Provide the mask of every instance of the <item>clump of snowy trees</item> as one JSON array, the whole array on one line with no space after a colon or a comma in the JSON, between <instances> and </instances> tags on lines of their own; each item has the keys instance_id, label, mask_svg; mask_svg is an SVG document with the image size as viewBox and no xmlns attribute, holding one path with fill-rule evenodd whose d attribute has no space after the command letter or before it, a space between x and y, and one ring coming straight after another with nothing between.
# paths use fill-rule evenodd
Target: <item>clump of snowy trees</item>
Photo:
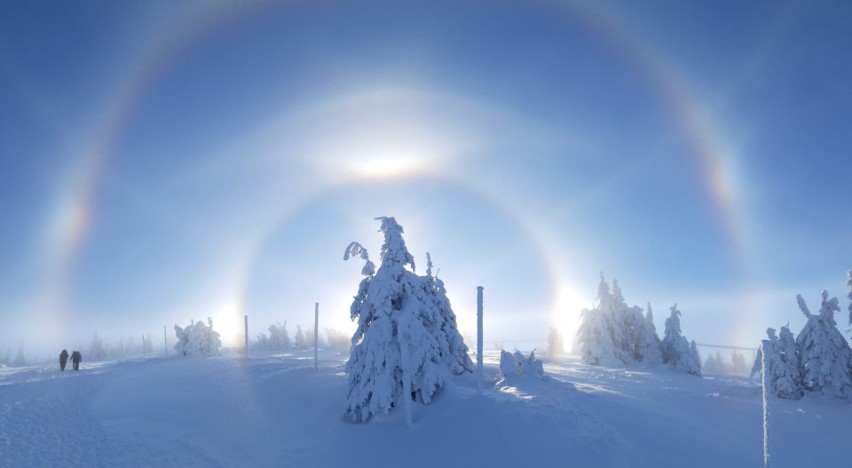
<instances>
[{"instance_id":1,"label":"clump of snowy trees","mask_svg":"<svg viewBox=\"0 0 852 468\"><path fill-rule=\"evenodd\" d=\"M346 368L347 373L345 415L355 421L365 422L375 415L388 413L391 409L400 405L409 406L412 400L427 405L451 376L473 371L473 365L468 354L468 350L457 328L455 315L450 305L443 281L432 275L432 263L428 253L426 276L416 275L414 259L407 249L403 237L403 228L391 217L375 218L380 221L384 240L381 250L381 264L377 271L367 252L358 242L353 242L345 249L344 260L357 256L365 261L362 273L365 277L360 283L350 310L352 319L358 321L358 327L351 340L352 346Z\"/></svg>"},{"instance_id":2,"label":"clump of snowy trees","mask_svg":"<svg viewBox=\"0 0 852 468\"><path fill-rule=\"evenodd\" d=\"M731 374L742 375L748 373L745 355L735 350L731 350L730 358L726 360L718 349L714 355L710 353L703 365L703 371L708 373L723 374Z\"/></svg>"},{"instance_id":3,"label":"clump of snowy trees","mask_svg":"<svg viewBox=\"0 0 852 468\"><path fill-rule=\"evenodd\" d=\"M184 328L177 325L174 326L177 339L174 348L179 355L184 356L206 356L219 355L221 345L220 334L213 329L212 319L208 318L208 325L201 321L195 322Z\"/></svg>"},{"instance_id":4,"label":"clump of snowy trees","mask_svg":"<svg viewBox=\"0 0 852 468\"><path fill-rule=\"evenodd\" d=\"M767 383L774 394L781 398L797 399L808 393L844 398L852 396L852 349L837 327L834 314L840 311L839 300L835 297L828 299L828 292L823 290L820 296L820 311L816 314L811 313L802 295L797 295L798 306L807 319L806 324L795 339L788 326L782 327L780 337L775 336L775 329L767 329L768 339L762 341L761 347L752 369L752 376L760 373L763 355L765 355ZM847 282L850 289L850 323L852 323L852 273L848 273Z\"/></svg>"},{"instance_id":5,"label":"clump of snowy trees","mask_svg":"<svg viewBox=\"0 0 852 468\"><path fill-rule=\"evenodd\" d=\"M612 291L601 272L595 307L581 311L582 321L577 334L579 349L582 361L588 364L612 367L618 367L636 363L656 364L665 363L691 374L701 375L701 363L694 340L691 344L682 335L680 325L680 312L675 304L671 309L671 315L666 321L665 334L663 340L658 337L653 319L653 312L649 303L644 314L641 307L636 306L628 307L617 281L613 280Z\"/></svg>"},{"instance_id":6,"label":"clump of snowy trees","mask_svg":"<svg viewBox=\"0 0 852 468\"><path fill-rule=\"evenodd\" d=\"M273 350L285 350L292 347L292 342L286 327L287 323L285 320L284 324L279 323L271 324L268 328L269 333L268 337L264 332L259 333L254 341L253 340L252 346L258 349Z\"/></svg>"},{"instance_id":7,"label":"clump of snowy trees","mask_svg":"<svg viewBox=\"0 0 852 468\"><path fill-rule=\"evenodd\" d=\"M301 326L297 325L296 333L293 338L290 337L287 327L287 323L285 320L284 324L278 323L273 324L268 327L268 335L264 332L259 333L251 343L252 349L277 351L279 350L304 349L312 348L314 345L314 331L308 328L306 332L302 331ZM349 335L339 330L325 328L326 339L324 341L322 335L319 336L319 346L349 351L351 341Z\"/></svg>"}]
</instances>

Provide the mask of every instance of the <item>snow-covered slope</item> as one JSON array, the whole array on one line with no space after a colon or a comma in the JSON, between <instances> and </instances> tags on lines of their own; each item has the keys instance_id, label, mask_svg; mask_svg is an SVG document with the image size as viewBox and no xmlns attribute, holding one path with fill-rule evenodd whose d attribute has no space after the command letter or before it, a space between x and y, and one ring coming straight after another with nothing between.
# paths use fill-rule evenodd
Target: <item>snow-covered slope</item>
<instances>
[{"instance_id":1,"label":"snow-covered slope","mask_svg":"<svg viewBox=\"0 0 852 468\"><path fill-rule=\"evenodd\" d=\"M477 397L474 377L460 376L428 407L415 405L413 428L406 427L401 410L360 425L342 419L345 377L342 371L346 355L322 352L319 371L314 371L311 352L246 358L153 358L84 365L78 373L49 368L0 369L0 466L410 466L629 466L753 467L763 465L761 388L740 378L707 376L700 378L659 367L615 370L584 365L569 357L545 365L546 380L514 376L497 383L497 352L490 353L486 373L489 384L482 397ZM838 451L852 420L852 403L846 400L807 397L801 401L770 400L770 445L773 467L842 466L848 458Z\"/></svg>"}]
</instances>

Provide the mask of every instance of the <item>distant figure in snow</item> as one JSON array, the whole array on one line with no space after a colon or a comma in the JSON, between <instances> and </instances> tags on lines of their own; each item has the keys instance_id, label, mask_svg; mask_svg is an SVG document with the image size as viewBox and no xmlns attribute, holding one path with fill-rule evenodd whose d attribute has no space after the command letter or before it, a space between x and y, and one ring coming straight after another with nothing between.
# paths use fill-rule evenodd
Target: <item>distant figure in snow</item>
<instances>
[{"instance_id":1,"label":"distant figure in snow","mask_svg":"<svg viewBox=\"0 0 852 468\"><path fill-rule=\"evenodd\" d=\"M82 359L82 354L78 351L73 351L71 355L71 357L73 365L73 370L78 371L79 369L79 364Z\"/></svg>"},{"instance_id":2,"label":"distant figure in snow","mask_svg":"<svg viewBox=\"0 0 852 468\"><path fill-rule=\"evenodd\" d=\"M69 355L67 351L68 350L63 349L59 356L59 360L61 371L65 371L64 370L66 366Z\"/></svg>"}]
</instances>

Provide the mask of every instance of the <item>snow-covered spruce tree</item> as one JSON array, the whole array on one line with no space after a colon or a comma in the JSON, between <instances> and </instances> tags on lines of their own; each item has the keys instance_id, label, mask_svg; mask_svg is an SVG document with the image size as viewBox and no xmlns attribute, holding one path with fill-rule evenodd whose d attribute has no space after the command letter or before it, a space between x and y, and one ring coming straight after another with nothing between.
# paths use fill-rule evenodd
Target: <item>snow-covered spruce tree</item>
<instances>
[{"instance_id":1,"label":"snow-covered spruce tree","mask_svg":"<svg viewBox=\"0 0 852 468\"><path fill-rule=\"evenodd\" d=\"M459 375L465 371L472 372L474 368L469 353L469 349L458 330L456 318L446 293L446 289L442 280L432 273L433 266L430 253L427 252L427 269L426 276L420 279L430 298L431 302L436 309L439 320L433 324L432 333L439 335L440 353L444 361L445 366L450 370L453 375Z\"/></svg>"},{"instance_id":2,"label":"snow-covered spruce tree","mask_svg":"<svg viewBox=\"0 0 852 468\"><path fill-rule=\"evenodd\" d=\"M268 328L270 334L269 339L269 346L274 349L287 349L291 347L292 343L287 330L285 321L283 325L281 323L271 324Z\"/></svg>"},{"instance_id":3,"label":"snow-covered spruce tree","mask_svg":"<svg viewBox=\"0 0 852 468\"><path fill-rule=\"evenodd\" d=\"M101 361L107 358L107 352L104 346L102 338L99 335L97 331L95 331L90 348L88 352L89 355L88 360L93 361Z\"/></svg>"},{"instance_id":4,"label":"snow-covered spruce tree","mask_svg":"<svg viewBox=\"0 0 852 468\"><path fill-rule=\"evenodd\" d=\"M635 335L632 331L639 323L638 319L641 315L641 311L638 307L632 309L627 306L617 279L613 278L613 285L611 299L611 307L609 315L609 327L611 331L615 348L615 355L624 365L636 362L634 341ZM639 313L638 318L636 313Z\"/></svg>"},{"instance_id":5,"label":"snow-covered spruce tree","mask_svg":"<svg viewBox=\"0 0 852 468\"><path fill-rule=\"evenodd\" d=\"M744 354L734 350L731 354L731 373L739 375L745 374L747 370L747 366Z\"/></svg>"},{"instance_id":6,"label":"snow-covered spruce tree","mask_svg":"<svg viewBox=\"0 0 852 468\"><path fill-rule=\"evenodd\" d=\"M668 364L675 368L689 373L695 375L700 375L700 358L694 348L681 333L680 320L681 313L677 308L677 303L671 307L671 316L665 320L665 333L661 343L662 362Z\"/></svg>"},{"instance_id":7,"label":"snow-covered spruce tree","mask_svg":"<svg viewBox=\"0 0 852 468\"><path fill-rule=\"evenodd\" d=\"M297 325L297 327L293 342L294 347L302 349L308 347L305 335L302 330L300 325Z\"/></svg>"},{"instance_id":8,"label":"snow-covered spruce tree","mask_svg":"<svg viewBox=\"0 0 852 468\"><path fill-rule=\"evenodd\" d=\"M657 334L654 322L652 308L648 302L644 318L641 314L641 309L634 307L635 326L633 334L633 340L634 354L637 361L648 364L658 364L662 362L660 347L661 341Z\"/></svg>"},{"instance_id":9,"label":"snow-covered spruce tree","mask_svg":"<svg viewBox=\"0 0 852 468\"><path fill-rule=\"evenodd\" d=\"M693 339L690 343L690 351L687 358L686 363L686 371L690 374L697 375L701 376L701 359L697 347L696 343Z\"/></svg>"},{"instance_id":10,"label":"snow-covered spruce tree","mask_svg":"<svg viewBox=\"0 0 852 468\"><path fill-rule=\"evenodd\" d=\"M719 373L719 366L718 361L716 356L718 356L718 351L715 357L712 353L706 358L704 363L703 368L707 373Z\"/></svg>"},{"instance_id":11,"label":"snow-covered spruce tree","mask_svg":"<svg viewBox=\"0 0 852 468\"><path fill-rule=\"evenodd\" d=\"M774 371L774 375L775 379L773 389L776 395L785 399L799 399L804 395L801 369L800 352L797 343L788 325L781 327L780 333L780 337L776 345L781 362Z\"/></svg>"},{"instance_id":12,"label":"snow-covered spruce tree","mask_svg":"<svg viewBox=\"0 0 852 468\"><path fill-rule=\"evenodd\" d=\"M801 373L799 367L799 359L797 346L788 325L781 328L781 339L776 334L776 330L772 328L767 329L768 339L762 340L762 345L758 350L756 358L752 368L750 378L753 379L755 375L760 376L765 361L767 379L772 393L781 398L788 399L800 399L803 395Z\"/></svg>"},{"instance_id":13,"label":"snow-covered spruce tree","mask_svg":"<svg viewBox=\"0 0 852 468\"><path fill-rule=\"evenodd\" d=\"M847 270L847 285L849 292L847 296L849 299L848 312L849 310L849 325L852 325L852 270Z\"/></svg>"},{"instance_id":14,"label":"snow-covered spruce tree","mask_svg":"<svg viewBox=\"0 0 852 468\"><path fill-rule=\"evenodd\" d=\"M195 322L185 328L175 325L174 327L177 339L174 348L179 355L186 356L206 356L219 355L221 346L220 334L213 329L212 319L208 318L208 326L202 321Z\"/></svg>"},{"instance_id":15,"label":"snow-covered spruce tree","mask_svg":"<svg viewBox=\"0 0 852 468\"><path fill-rule=\"evenodd\" d=\"M766 330L768 339L762 340L761 345L758 350L750 372L750 380L756 376L761 377L762 367L765 361L767 368L767 374L772 382L771 376L774 374L774 368L780 361L780 355L778 352L776 329L770 328ZM764 362L764 353L766 358Z\"/></svg>"},{"instance_id":16,"label":"snow-covered spruce tree","mask_svg":"<svg viewBox=\"0 0 852 468\"><path fill-rule=\"evenodd\" d=\"M414 273L414 259L408 251L402 236L403 228L391 217L381 217L381 231L384 235L380 268L376 270L363 247L354 241L346 249L344 260L352 256L359 256L367 262L361 272L366 276L361 282L351 307L351 317L358 320L358 328L353 336L350 357L346 365L347 379L344 415L355 421L367 422L373 415L387 413L393 408L412 400L428 405L450 375L473 371L473 367L458 329L442 282L430 274L419 276Z\"/></svg>"},{"instance_id":17,"label":"snow-covered spruce tree","mask_svg":"<svg viewBox=\"0 0 852 468\"><path fill-rule=\"evenodd\" d=\"M597 305L591 309L584 309L581 313L581 324L577 333L577 339L582 361L587 364L609 367L616 367L623 366L624 362L619 358L620 353L616 351L616 346L611 328L612 316L612 297L609 290L609 286L604 277L603 273L601 273L596 301Z\"/></svg>"},{"instance_id":18,"label":"snow-covered spruce tree","mask_svg":"<svg viewBox=\"0 0 852 468\"><path fill-rule=\"evenodd\" d=\"M834 313L840 311L837 298L828 299L828 292L823 290L821 294L821 309L818 315L811 314L802 296L797 294L799 306L808 321L797 337L796 341L799 347L803 372L803 383L806 390L842 398L852 395L852 377L850 367L852 352L846 340L837 328Z\"/></svg>"}]
</instances>

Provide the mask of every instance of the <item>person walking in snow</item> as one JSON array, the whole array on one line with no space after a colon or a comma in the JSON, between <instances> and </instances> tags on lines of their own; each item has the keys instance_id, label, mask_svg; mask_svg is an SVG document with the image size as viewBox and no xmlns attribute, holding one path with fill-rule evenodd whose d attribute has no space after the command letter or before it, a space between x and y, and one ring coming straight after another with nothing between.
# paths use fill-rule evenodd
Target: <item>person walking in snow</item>
<instances>
[{"instance_id":1,"label":"person walking in snow","mask_svg":"<svg viewBox=\"0 0 852 468\"><path fill-rule=\"evenodd\" d=\"M68 350L63 349L59 356L59 360L61 371L65 371L64 370L66 366L69 355L67 351Z\"/></svg>"},{"instance_id":2,"label":"person walking in snow","mask_svg":"<svg viewBox=\"0 0 852 468\"><path fill-rule=\"evenodd\" d=\"M78 371L79 369L79 364L82 359L82 354L78 351L73 351L71 355L71 357L73 365L73 370Z\"/></svg>"}]
</instances>

